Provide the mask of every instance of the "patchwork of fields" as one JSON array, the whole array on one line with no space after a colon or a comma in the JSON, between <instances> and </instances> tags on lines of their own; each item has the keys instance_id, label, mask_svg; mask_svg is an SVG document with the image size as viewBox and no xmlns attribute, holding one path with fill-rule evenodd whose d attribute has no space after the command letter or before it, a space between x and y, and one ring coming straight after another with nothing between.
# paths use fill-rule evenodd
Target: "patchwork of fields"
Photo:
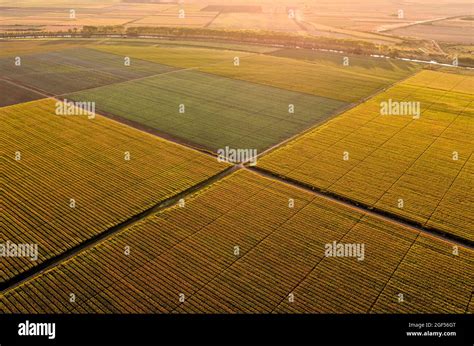
<instances>
[{"instance_id":1,"label":"patchwork of fields","mask_svg":"<svg viewBox=\"0 0 474 346\"><path fill-rule=\"evenodd\" d=\"M324 66L330 69L342 69L343 72L351 72L394 81L403 79L410 75L421 67L413 63L409 63L401 60L372 58L365 56L350 55L341 53L336 54L334 53L304 49L281 49L270 53L271 56L294 59L306 62L310 62L318 66ZM344 66L344 59L347 58L346 62L348 66Z\"/></svg>"},{"instance_id":2,"label":"patchwork of fields","mask_svg":"<svg viewBox=\"0 0 474 346\"><path fill-rule=\"evenodd\" d=\"M67 95L66 98L78 101L93 101L98 109L107 114L116 115L164 132L193 145L216 151L227 146L231 148L253 148L259 152L299 132L314 123L322 120L345 104L338 101L221 77L194 71L186 70L154 76L149 78L112 85ZM294 113L289 113L289 105L293 105Z\"/></svg>"},{"instance_id":3,"label":"patchwork of fields","mask_svg":"<svg viewBox=\"0 0 474 346\"><path fill-rule=\"evenodd\" d=\"M51 100L42 100L23 104L0 108L0 117L3 134L0 144L5 183L3 189L4 216L1 237L13 243L38 243L39 253L38 260L22 257L5 257L0 262L1 281L5 281L24 271L85 241L184 190L222 171L227 166L203 154L130 128L98 115L93 119L79 115L64 116L55 114L55 102Z\"/></svg>"},{"instance_id":4,"label":"patchwork of fields","mask_svg":"<svg viewBox=\"0 0 474 346\"><path fill-rule=\"evenodd\" d=\"M230 78L237 79L328 98L344 102L354 102L371 94L377 90L415 73L421 65L402 61L387 62L382 59L376 59L366 58L364 64L361 58L349 58L349 66L343 66L343 56L336 54L312 54L320 58L312 63L286 58L285 54L292 58L296 56L289 55L285 49L282 53L275 52L271 55L255 54L244 52L239 53L227 51L218 54L208 49L197 49L193 51L188 51L188 58L184 60L176 57L189 49L182 48L173 54L172 50L161 47L136 47L96 45L95 49L125 56L129 55L141 59L179 67L198 67L199 71L215 74ZM239 66L234 65L234 57L239 57Z\"/></svg>"},{"instance_id":5,"label":"patchwork of fields","mask_svg":"<svg viewBox=\"0 0 474 346\"><path fill-rule=\"evenodd\" d=\"M38 244L38 260L19 256L0 258L0 311L39 313L173 313L473 313L474 261L474 155L474 75L465 72L453 73L422 70L420 65L398 60L351 56L323 52L200 42L183 45L155 40L90 40L71 43L61 40L33 44L27 49L7 43L5 53L0 51L0 121L3 132L0 149L4 177L2 205L4 215L0 243ZM219 163L214 153L224 147L269 151L258 159L257 167ZM57 101L93 102L98 115L57 115ZM365 251L342 257L327 255L328 243L363 245ZM391 114L393 104L412 104L409 114ZM173 14L175 5L161 7L163 17ZM381 107L388 107L390 114L382 114ZM201 14L211 20L213 12ZM186 9L199 13L192 5ZM22 63L15 65L17 55Z\"/></svg>"},{"instance_id":6,"label":"patchwork of fields","mask_svg":"<svg viewBox=\"0 0 474 346\"><path fill-rule=\"evenodd\" d=\"M85 48L71 48L57 52L51 52L21 56L18 66L14 57L6 57L0 58L0 70L2 77L15 83L33 88L49 95L59 95L81 90L157 74L170 71L172 67L150 63L146 61L134 60L130 66L125 66L124 57Z\"/></svg>"},{"instance_id":7,"label":"patchwork of fields","mask_svg":"<svg viewBox=\"0 0 474 346\"><path fill-rule=\"evenodd\" d=\"M40 275L6 292L3 301L6 311L38 313L50 312L95 313L238 312L298 312L357 313L397 311L402 312L416 312L465 313L469 304L474 276L474 252L460 247L458 256L452 255L452 244L422 235L415 231L351 209L286 184L265 178L245 170L241 170L187 199L184 207L177 206L158 213L100 243ZM365 259L325 257L325 246L334 241L365 243ZM289 198L294 199L294 207L289 207ZM75 296L75 302L68 300L72 292ZM123 252L127 245L131 252L127 255ZM440 267L446 274L440 277ZM405 298L399 303L400 293Z\"/></svg>"},{"instance_id":8,"label":"patchwork of fields","mask_svg":"<svg viewBox=\"0 0 474 346\"><path fill-rule=\"evenodd\" d=\"M428 71L424 71L360 105L280 148L259 160L259 167L277 174L367 205L405 217L428 227L434 227L464 239L474 240L473 188L474 144L473 77ZM420 102L420 118L416 119L410 115L381 115L381 103L389 101Z\"/></svg>"},{"instance_id":9,"label":"patchwork of fields","mask_svg":"<svg viewBox=\"0 0 474 346\"><path fill-rule=\"evenodd\" d=\"M318 65L245 52L239 57L239 53L223 50L216 54L216 50L200 48L127 46L123 45L93 45L94 49L110 53L188 69L197 69L208 73L193 71L180 71L135 81L107 86L66 96L79 101L94 101L99 109L107 114L121 117L171 136L191 145L215 151L224 147L256 149L260 152L326 118L348 103L368 95L376 89L393 82L415 71L418 66L405 62L391 63L381 62L379 66L374 62L346 67L336 66L333 57L322 57ZM302 84L294 83L294 71L303 63L299 77ZM233 70L232 76L222 71L224 65ZM277 83L280 77L287 83L293 83L290 87ZM241 66L234 66L235 56L241 59ZM341 82L348 88L340 92ZM312 91L305 88L313 82ZM374 77L369 74L375 69ZM389 72L382 78L383 71ZM281 72L275 75L277 67ZM254 63L260 60L261 66ZM290 107L294 109L293 113L289 112ZM271 84L265 79L272 79Z\"/></svg>"}]
</instances>

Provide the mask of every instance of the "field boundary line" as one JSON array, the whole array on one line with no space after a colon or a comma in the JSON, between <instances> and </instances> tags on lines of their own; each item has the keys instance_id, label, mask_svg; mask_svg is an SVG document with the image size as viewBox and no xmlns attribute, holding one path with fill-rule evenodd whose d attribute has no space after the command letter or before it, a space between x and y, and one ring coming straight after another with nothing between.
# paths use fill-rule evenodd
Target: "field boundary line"
<instances>
[{"instance_id":1,"label":"field boundary line","mask_svg":"<svg viewBox=\"0 0 474 346\"><path fill-rule=\"evenodd\" d=\"M376 298L373 302L370 307L367 311L367 313L370 313L382 294L385 290L388 285L401 264L402 264L408 254L416 243L419 237L420 233L419 232L405 253L388 279L383 287L380 291Z\"/></svg>"},{"instance_id":2,"label":"field boundary line","mask_svg":"<svg viewBox=\"0 0 474 346\"><path fill-rule=\"evenodd\" d=\"M188 299L192 297L201 291L223 274L223 273L227 271L235 264L239 261L244 258L252 252L262 243L270 236L277 232L279 228L298 215L301 211L307 207L313 202L316 197L314 195L311 200L307 202L307 204L296 212L289 218L285 220L261 239L253 246L242 256L240 256L226 267L220 272L212 278L207 281L202 287L197 290L186 299ZM260 192L273 184L278 183L278 182L272 179L266 178L273 183L266 185L258 192ZM184 303L178 304L171 312L175 312Z\"/></svg>"},{"instance_id":3,"label":"field boundary line","mask_svg":"<svg viewBox=\"0 0 474 346\"><path fill-rule=\"evenodd\" d=\"M141 212L130 217L124 221L84 241L76 246L69 249L56 256L50 258L36 266L29 269L5 281L0 283L0 292L4 293L9 290L14 288L24 282L34 278L46 271L62 263L68 259L92 247L111 236L140 222L149 216L174 205L181 199L193 194L231 174L240 168L239 166L231 166L218 173L194 185L183 191L160 202Z\"/></svg>"},{"instance_id":4,"label":"field boundary line","mask_svg":"<svg viewBox=\"0 0 474 346\"><path fill-rule=\"evenodd\" d=\"M205 24L203 28L207 28L211 25L212 25L215 20L221 15L222 11L219 11L206 25Z\"/></svg>"},{"instance_id":5,"label":"field boundary line","mask_svg":"<svg viewBox=\"0 0 474 346\"><path fill-rule=\"evenodd\" d=\"M297 288L308 278L311 274L321 263L326 257L325 256L321 256L321 258L314 265L292 289L277 305L271 312L271 313L275 313L278 308L285 300L288 296L289 294L294 293ZM338 243L339 243L346 237L349 232L353 230L366 215L365 214L361 214L356 222L338 239ZM316 199L316 195L313 200Z\"/></svg>"},{"instance_id":6,"label":"field boundary line","mask_svg":"<svg viewBox=\"0 0 474 346\"><path fill-rule=\"evenodd\" d=\"M207 148L199 145L190 141L186 141L182 139L141 123L107 112L100 110L97 115L107 118L112 121L119 123L124 126L126 126L138 131L157 137L161 139L187 148L213 157L217 159L218 155ZM37 102L48 99L64 102L63 100L56 98L61 95L48 94L46 91L34 88L28 85L24 85L14 81L1 77L0 79L11 84L36 93L45 97L44 98L30 101L29 102ZM27 102L24 102L23 102L7 106L17 106ZM106 85L103 87L110 86L111 85ZM66 95L73 94L74 93L70 93Z\"/></svg>"},{"instance_id":7,"label":"field boundary line","mask_svg":"<svg viewBox=\"0 0 474 346\"><path fill-rule=\"evenodd\" d=\"M35 93L42 96L47 99L54 98L54 94L49 93L41 89L33 87L28 85L24 85L23 83L19 83L7 77L1 77L0 80L2 80L8 83L24 89ZM26 102L21 102L16 104L8 105L9 106L19 105ZM31 102L32 101L27 101L27 102Z\"/></svg>"},{"instance_id":8,"label":"field boundary line","mask_svg":"<svg viewBox=\"0 0 474 346\"><path fill-rule=\"evenodd\" d=\"M375 207L366 204L340 195L302 182L292 178L282 176L257 166L244 167L259 174L299 188L302 190L307 191L331 201L352 209L375 217L388 222L408 229L412 231L421 232L430 237L438 239L449 243L453 243L468 249L474 250L474 242L469 240L432 227L426 227L420 223L405 217L400 216L385 210Z\"/></svg>"}]
</instances>

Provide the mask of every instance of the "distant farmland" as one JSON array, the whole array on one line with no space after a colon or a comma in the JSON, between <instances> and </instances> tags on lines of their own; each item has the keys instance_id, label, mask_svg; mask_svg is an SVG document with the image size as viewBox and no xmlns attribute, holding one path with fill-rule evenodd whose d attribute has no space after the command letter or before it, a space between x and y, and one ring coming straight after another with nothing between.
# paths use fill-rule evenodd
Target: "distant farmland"
<instances>
[{"instance_id":1,"label":"distant farmland","mask_svg":"<svg viewBox=\"0 0 474 346\"><path fill-rule=\"evenodd\" d=\"M99 234L104 231L218 173L227 166L205 155L138 131L97 115L95 119L77 115L63 116L55 114L55 103L51 100L41 100L24 104L0 108L0 119L3 132L1 143L2 166L5 174L2 236L14 243L36 243L40 249L37 262L23 257L5 257L0 263L0 283Z\"/></svg>"},{"instance_id":2,"label":"distant farmland","mask_svg":"<svg viewBox=\"0 0 474 346\"><path fill-rule=\"evenodd\" d=\"M474 164L473 150L474 146L473 107L473 77L428 71L424 71L415 76L289 143L259 160L259 167L274 173L382 210L405 217L428 227L433 227L470 241L474 240L473 188L472 179ZM410 115L381 115L381 103L389 101L420 101L420 119L415 119Z\"/></svg>"},{"instance_id":3,"label":"distant farmland","mask_svg":"<svg viewBox=\"0 0 474 346\"><path fill-rule=\"evenodd\" d=\"M40 275L6 291L2 302L8 312L121 313L220 313L241 312L254 313L285 312L316 313L420 312L465 313L469 303L474 277L474 255L471 249L459 248L460 256L453 256L451 244L340 205L303 190L242 170L187 199L185 208L177 206L158 213L100 243ZM325 257L325 245L334 241L363 242L367 251L364 259ZM125 246L130 246L130 256L122 253ZM76 298L72 304L68 299L72 292ZM294 206L289 208L289 198L293 198ZM398 300L401 293L404 297L403 304ZM439 275L439 267L443 267L443 276Z\"/></svg>"}]
</instances>

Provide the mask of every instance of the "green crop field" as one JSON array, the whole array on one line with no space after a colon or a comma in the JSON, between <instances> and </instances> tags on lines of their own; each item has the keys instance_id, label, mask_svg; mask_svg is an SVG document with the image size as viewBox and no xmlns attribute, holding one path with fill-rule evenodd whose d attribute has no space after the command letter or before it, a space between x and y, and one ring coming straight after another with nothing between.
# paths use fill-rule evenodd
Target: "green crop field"
<instances>
[{"instance_id":1,"label":"green crop field","mask_svg":"<svg viewBox=\"0 0 474 346\"><path fill-rule=\"evenodd\" d=\"M253 44L229 43L206 41L180 40L172 39L173 40L161 39L149 39L145 41L138 39L135 40L130 38L126 40L108 39L93 43L95 49L107 51L120 55L128 52L118 48L119 46L138 47L148 47L148 52L141 50L135 50L133 56L138 57L140 55L144 57L155 49L155 47L166 48L176 47L187 48L197 48L218 49L215 53L215 55L219 55L219 50L224 50L248 52L263 53L269 53L280 49L274 47L259 45L261 44ZM107 46L107 48L101 47L102 46Z\"/></svg>"},{"instance_id":2,"label":"green crop field","mask_svg":"<svg viewBox=\"0 0 474 346\"><path fill-rule=\"evenodd\" d=\"M108 114L116 115L164 132L189 143L215 151L226 146L233 148L251 148L260 151L297 133L310 125L322 120L344 104L343 102L231 79L194 71L176 71L135 81L121 83L67 95L66 98L81 101L94 101L98 109ZM291 104L294 108L294 113L288 112Z\"/></svg>"}]
</instances>

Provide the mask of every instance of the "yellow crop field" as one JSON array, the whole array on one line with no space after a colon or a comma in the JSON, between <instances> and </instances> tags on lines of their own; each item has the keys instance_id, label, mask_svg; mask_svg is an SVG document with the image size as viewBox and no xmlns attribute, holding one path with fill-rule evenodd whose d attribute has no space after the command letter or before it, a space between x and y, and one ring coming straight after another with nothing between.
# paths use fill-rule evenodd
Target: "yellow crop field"
<instances>
[{"instance_id":1,"label":"yellow crop field","mask_svg":"<svg viewBox=\"0 0 474 346\"><path fill-rule=\"evenodd\" d=\"M87 115L57 115L55 100L48 99L0 108L0 121L3 132L0 144L3 176L2 199L2 242L7 241L16 244L36 244L38 248L38 258L33 260L26 257L4 257L0 263L1 280L5 281L87 240L145 210L224 170L228 166L207 155L144 133L98 115L93 118Z\"/></svg>"},{"instance_id":2,"label":"yellow crop field","mask_svg":"<svg viewBox=\"0 0 474 346\"><path fill-rule=\"evenodd\" d=\"M15 287L6 290L2 302L6 312L96 313L237 312L349 312L358 313L374 311L385 302L391 305L392 291L405 294L406 306L392 308L404 312L415 312L417 306L424 303L428 311L465 312L471 296L474 267L472 250L460 246L457 256L451 256L453 245L445 241L428 238L414 230L326 199L304 190L242 169L185 199L185 203L161 211L79 253ZM428 259L420 262L417 257L428 252L446 272L461 273L453 282L447 276L438 287L424 280L437 271ZM327 252L334 242L363 245L357 256L343 257ZM397 288L397 279L401 276L407 277L412 286ZM428 290L413 291L422 285L430 285Z\"/></svg>"},{"instance_id":3,"label":"yellow crop field","mask_svg":"<svg viewBox=\"0 0 474 346\"><path fill-rule=\"evenodd\" d=\"M468 313L469 297L466 293L473 290L474 284L474 255L472 251L466 251L461 255L455 255L457 249L455 245L423 236L419 236L390 280L371 311L377 313L409 313L415 311L419 313ZM429 298L425 292L432 292ZM439 305L441 301L445 302Z\"/></svg>"},{"instance_id":4,"label":"yellow crop field","mask_svg":"<svg viewBox=\"0 0 474 346\"><path fill-rule=\"evenodd\" d=\"M470 91L474 77L429 71L423 71L414 76L275 150L259 160L260 168L324 191L412 220L426 227L433 227L461 238L474 240L474 193L472 180L474 165L473 149L474 145L474 97ZM395 105L402 107L403 102L406 109L413 107L410 114L395 113ZM394 111L390 113L383 112L384 107Z\"/></svg>"}]
</instances>

